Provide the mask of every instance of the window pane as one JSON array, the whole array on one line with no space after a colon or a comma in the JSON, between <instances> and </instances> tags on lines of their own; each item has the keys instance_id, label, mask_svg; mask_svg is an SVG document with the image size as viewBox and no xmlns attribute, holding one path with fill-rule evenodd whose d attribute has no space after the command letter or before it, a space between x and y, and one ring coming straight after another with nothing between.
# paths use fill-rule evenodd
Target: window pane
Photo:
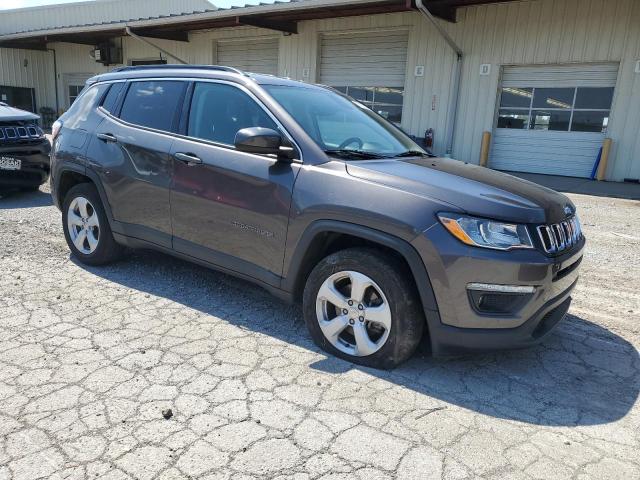
<instances>
[{"instance_id":1,"label":"window pane","mask_svg":"<svg viewBox=\"0 0 640 480\"><path fill-rule=\"evenodd\" d=\"M339 95L323 89L314 88L265 85L265 88L275 99L301 126L306 132L321 148L330 150L338 148L357 149L391 156L409 150L420 148L401 132L368 109L361 107ZM390 116L399 114L390 112Z\"/></svg>"},{"instance_id":2,"label":"window pane","mask_svg":"<svg viewBox=\"0 0 640 480\"><path fill-rule=\"evenodd\" d=\"M607 110L611 109L614 92L614 88L578 88L575 108L580 109L602 109Z\"/></svg>"},{"instance_id":3,"label":"window pane","mask_svg":"<svg viewBox=\"0 0 640 480\"><path fill-rule=\"evenodd\" d=\"M388 105L380 105L376 103L374 106L373 110L380 115L386 119L392 122L397 123L401 123L402 110L402 106Z\"/></svg>"},{"instance_id":4,"label":"window pane","mask_svg":"<svg viewBox=\"0 0 640 480\"><path fill-rule=\"evenodd\" d=\"M572 126L571 130L579 132L605 132L608 126L610 113L608 112L597 111L593 112L585 111L576 111L574 114Z\"/></svg>"},{"instance_id":5,"label":"window pane","mask_svg":"<svg viewBox=\"0 0 640 480\"><path fill-rule=\"evenodd\" d=\"M99 98L105 93L107 86L103 84L93 86L86 90L79 96L78 96L65 115L65 126L71 129L78 128L86 119L96 105Z\"/></svg>"},{"instance_id":6,"label":"window pane","mask_svg":"<svg viewBox=\"0 0 640 480\"><path fill-rule=\"evenodd\" d=\"M160 130L171 131L173 122L185 83L177 81L147 81L143 82L132 82L124 101L120 117L124 120L131 123Z\"/></svg>"},{"instance_id":7,"label":"window pane","mask_svg":"<svg viewBox=\"0 0 640 480\"><path fill-rule=\"evenodd\" d=\"M515 110L501 109L499 113L498 124L498 128L519 129L526 129L529 121L529 116L528 111L519 110Z\"/></svg>"},{"instance_id":8,"label":"window pane","mask_svg":"<svg viewBox=\"0 0 640 480\"><path fill-rule=\"evenodd\" d=\"M364 102L372 102L374 99L373 94L374 96L374 88L364 87L349 87L347 93L351 97L356 100Z\"/></svg>"},{"instance_id":9,"label":"window pane","mask_svg":"<svg viewBox=\"0 0 640 480\"><path fill-rule=\"evenodd\" d=\"M114 109L117 103L119 95L122 91L125 84L123 81L119 83L115 83L111 85L110 89L103 102L102 107L110 113L114 113Z\"/></svg>"},{"instance_id":10,"label":"window pane","mask_svg":"<svg viewBox=\"0 0 640 480\"><path fill-rule=\"evenodd\" d=\"M530 129L540 130L568 131L572 112L568 111L535 110L534 110L532 113L531 124Z\"/></svg>"},{"instance_id":11,"label":"window pane","mask_svg":"<svg viewBox=\"0 0 640 480\"><path fill-rule=\"evenodd\" d=\"M375 97L375 105L384 104L399 105L399 106L403 105L403 89L399 88L392 88L380 87L376 88Z\"/></svg>"},{"instance_id":12,"label":"window pane","mask_svg":"<svg viewBox=\"0 0 640 480\"><path fill-rule=\"evenodd\" d=\"M208 140L228 145L234 145L236 134L239 130L250 127L263 127L278 130L277 125L257 103L245 93L235 87L229 85L208 83L198 83L194 91L189 118L188 135L192 137Z\"/></svg>"},{"instance_id":13,"label":"window pane","mask_svg":"<svg viewBox=\"0 0 640 480\"><path fill-rule=\"evenodd\" d=\"M530 108L531 100L533 93L533 88L518 88L506 87L508 88L503 88L501 98L501 107L522 108Z\"/></svg>"},{"instance_id":14,"label":"window pane","mask_svg":"<svg viewBox=\"0 0 640 480\"><path fill-rule=\"evenodd\" d=\"M344 86L335 86L334 89L344 94L348 94L348 87Z\"/></svg>"},{"instance_id":15,"label":"window pane","mask_svg":"<svg viewBox=\"0 0 640 480\"><path fill-rule=\"evenodd\" d=\"M534 95L533 108L552 108L571 109L573 104L575 92L575 88L536 88Z\"/></svg>"}]
</instances>

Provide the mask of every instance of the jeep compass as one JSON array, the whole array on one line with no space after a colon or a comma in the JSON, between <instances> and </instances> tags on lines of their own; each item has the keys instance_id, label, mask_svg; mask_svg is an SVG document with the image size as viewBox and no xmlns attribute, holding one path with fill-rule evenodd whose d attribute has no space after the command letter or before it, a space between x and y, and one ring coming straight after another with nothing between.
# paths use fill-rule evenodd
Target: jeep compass
<instances>
[{"instance_id":1,"label":"jeep compass","mask_svg":"<svg viewBox=\"0 0 640 480\"><path fill-rule=\"evenodd\" d=\"M285 300L302 302L305 321L314 341L324 350L355 363L390 369L410 357L421 340L428 342L434 355L490 349L525 347L542 340L566 314L577 279L585 242L573 203L563 195L518 178L455 160L431 157L396 126L362 104L330 88L264 75L248 74L227 66L172 66L126 67L90 79L81 96L54 126L51 185L54 200L62 212L63 231L72 254L81 262L95 266L117 260L125 247L155 249L253 281Z\"/></svg>"},{"instance_id":2,"label":"jeep compass","mask_svg":"<svg viewBox=\"0 0 640 480\"><path fill-rule=\"evenodd\" d=\"M38 190L40 185L46 182L49 175L49 160L50 144L42 130L38 125L39 116L30 112L11 107L5 103L0 102L0 192L15 189L26 190Z\"/></svg>"}]
</instances>

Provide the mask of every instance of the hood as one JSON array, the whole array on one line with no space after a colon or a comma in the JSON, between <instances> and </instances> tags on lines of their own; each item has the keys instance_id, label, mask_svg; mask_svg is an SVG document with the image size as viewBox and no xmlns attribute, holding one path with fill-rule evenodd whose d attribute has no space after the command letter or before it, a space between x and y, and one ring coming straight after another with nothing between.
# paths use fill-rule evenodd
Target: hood
<instances>
[{"instance_id":1,"label":"hood","mask_svg":"<svg viewBox=\"0 0 640 480\"><path fill-rule=\"evenodd\" d=\"M40 117L33 113L11 107L4 103L0 102L0 122L23 121L34 121L39 119Z\"/></svg>"},{"instance_id":2,"label":"hood","mask_svg":"<svg viewBox=\"0 0 640 480\"><path fill-rule=\"evenodd\" d=\"M567 197L555 191L531 182L486 168L454 160L442 158L409 158L402 159L347 162L347 171L352 176L403 190L418 195L426 196L447 204L455 205L467 214L519 223L550 224L559 222L575 212L575 206Z\"/></svg>"}]
</instances>

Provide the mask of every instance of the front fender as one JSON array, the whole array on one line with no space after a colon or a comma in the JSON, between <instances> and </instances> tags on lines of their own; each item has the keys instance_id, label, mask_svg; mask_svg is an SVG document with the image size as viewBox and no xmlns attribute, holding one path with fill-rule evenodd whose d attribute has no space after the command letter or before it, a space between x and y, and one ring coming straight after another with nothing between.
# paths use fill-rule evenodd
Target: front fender
<instances>
[{"instance_id":1,"label":"front fender","mask_svg":"<svg viewBox=\"0 0 640 480\"><path fill-rule=\"evenodd\" d=\"M409 265L419 293L425 313L438 311L437 303L431 285L428 273L420 256L410 243L400 238L372 228L356 224L333 220L319 220L310 224L304 231L290 257L285 259L285 268L286 274L282 279L281 289L294 294L299 289L309 270L308 260L315 257L314 250L318 248L317 239L329 233L345 234L372 242L391 249L401 255ZM433 315L427 315L428 320Z\"/></svg>"}]
</instances>

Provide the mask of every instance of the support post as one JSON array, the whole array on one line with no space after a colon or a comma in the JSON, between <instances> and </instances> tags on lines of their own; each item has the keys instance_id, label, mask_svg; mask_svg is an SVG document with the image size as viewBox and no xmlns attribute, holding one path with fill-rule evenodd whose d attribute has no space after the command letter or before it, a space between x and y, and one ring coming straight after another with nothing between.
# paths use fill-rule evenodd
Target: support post
<instances>
[{"instance_id":1,"label":"support post","mask_svg":"<svg viewBox=\"0 0 640 480\"><path fill-rule=\"evenodd\" d=\"M611 138L605 138L603 145L601 158L596 178L599 181L605 180L604 179L606 172L608 161L610 154L613 142Z\"/></svg>"},{"instance_id":2,"label":"support post","mask_svg":"<svg viewBox=\"0 0 640 480\"><path fill-rule=\"evenodd\" d=\"M481 150L479 164L483 167L488 167L488 162L490 149L491 137L491 133L487 131L483 132L481 147Z\"/></svg>"}]
</instances>

